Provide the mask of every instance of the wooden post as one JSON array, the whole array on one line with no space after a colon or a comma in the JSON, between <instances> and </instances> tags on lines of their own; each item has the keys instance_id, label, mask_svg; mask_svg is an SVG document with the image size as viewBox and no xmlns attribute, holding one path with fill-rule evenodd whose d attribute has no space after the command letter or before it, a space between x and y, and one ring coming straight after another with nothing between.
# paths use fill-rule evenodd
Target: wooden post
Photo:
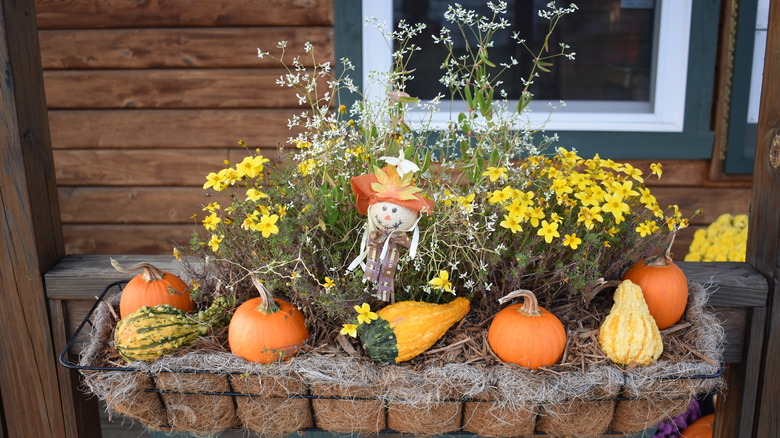
<instances>
[{"instance_id":1,"label":"wooden post","mask_svg":"<svg viewBox=\"0 0 780 438\"><path fill-rule=\"evenodd\" d=\"M65 437L69 426L62 402L56 355L52 340L42 275L61 258L64 252L49 132L33 0L0 0L0 163L0 205L4 214L0 218L0 345L0 385L5 431L9 437Z\"/></svg>"},{"instance_id":2,"label":"wooden post","mask_svg":"<svg viewBox=\"0 0 780 438\"><path fill-rule=\"evenodd\" d=\"M780 370L778 363L780 359L780 2L772 0L770 7L759 120L749 230L747 261L768 279L769 288L762 354L758 376L758 392L756 402L756 413L753 425L752 437L769 437L780 436Z\"/></svg>"}]
</instances>

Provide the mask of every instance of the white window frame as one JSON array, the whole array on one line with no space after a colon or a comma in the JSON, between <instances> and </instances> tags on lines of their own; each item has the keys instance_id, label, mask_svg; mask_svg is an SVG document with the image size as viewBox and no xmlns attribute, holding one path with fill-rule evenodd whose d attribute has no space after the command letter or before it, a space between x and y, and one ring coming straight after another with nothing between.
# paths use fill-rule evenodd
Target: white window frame
<instances>
[{"instance_id":1,"label":"white window frame","mask_svg":"<svg viewBox=\"0 0 780 438\"><path fill-rule=\"evenodd\" d=\"M568 102L565 107L557 109L551 114L548 108L551 103L557 107L558 102L533 101L529 115L529 122L535 126L544 125L546 130L563 131L683 132L687 81L688 60L693 0L656 0L660 6L657 22L658 40L654 75L651 88L651 100L647 102L590 101ZM364 21L362 45L363 65L363 84L369 84L369 72L388 72L392 70L391 48L379 30ZM363 16L375 18L379 23L386 23L388 31L392 31L392 1L362 0ZM435 114L431 128L441 129L466 106L462 101L452 106L447 101L446 109ZM408 114L409 120L415 120L414 114ZM369 89L366 94L370 99L372 93ZM576 52L576 46L571 49Z\"/></svg>"}]
</instances>

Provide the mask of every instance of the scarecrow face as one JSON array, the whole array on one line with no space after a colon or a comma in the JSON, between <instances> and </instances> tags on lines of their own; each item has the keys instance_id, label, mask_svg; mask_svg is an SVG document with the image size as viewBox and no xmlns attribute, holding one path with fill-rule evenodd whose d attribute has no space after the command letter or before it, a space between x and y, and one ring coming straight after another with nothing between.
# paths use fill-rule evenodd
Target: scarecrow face
<instances>
[{"instance_id":1,"label":"scarecrow face","mask_svg":"<svg viewBox=\"0 0 780 438\"><path fill-rule=\"evenodd\" d=\"M408 231L415 223L419 215L417 211L410 208L388 202L379 202L372 205L368 208L368 213L374 223L378 228L388 232L393 231Z\"/></svg>"}]
</instances>

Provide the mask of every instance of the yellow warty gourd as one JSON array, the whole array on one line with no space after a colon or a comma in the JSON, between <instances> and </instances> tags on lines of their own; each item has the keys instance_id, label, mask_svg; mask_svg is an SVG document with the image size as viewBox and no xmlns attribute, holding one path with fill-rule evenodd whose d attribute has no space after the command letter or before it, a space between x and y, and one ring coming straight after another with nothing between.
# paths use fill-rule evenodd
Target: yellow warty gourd
<instances>
[{"instance_id":1,"label":"yellow warty gourd","mask_svg":"<svg viewBox=\"0 0 780 438\"><path fill-rule=\"evenodd\" d=\"M599 331L599 343L609 359L618 364L627 365L634 363L641 365L646 365L658 359L663 350L663 344L659 330L654 319L650 314L640 287L629 280L625 280L618 287L614 295L614 304L609 314L605 319Z\"/></svg>"}]
</instances>

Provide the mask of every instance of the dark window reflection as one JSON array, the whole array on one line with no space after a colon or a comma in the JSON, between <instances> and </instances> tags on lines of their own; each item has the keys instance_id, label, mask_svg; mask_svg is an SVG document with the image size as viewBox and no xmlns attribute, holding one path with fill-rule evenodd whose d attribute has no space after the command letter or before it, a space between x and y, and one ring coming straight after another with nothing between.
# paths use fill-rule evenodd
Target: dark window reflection
<instances>
[{"instance_id":1,"label":"dark window reflection","mask_svg":"<svg viewBox=\"0 0 780 438\"><path fill-rule=\"evenodd\" d=\"M655 13L653 0L581 0L575 2L579 9L561 20L553 35L550 46L550 51L558 51L560 42L567 43L576 54L574 61L556 57L551 73L542 73L531 89L537 100L584 100L649 101L651 92ZM409 68L416 69L415 79L406 86L410 95L426 99L441 93L449 97L447 89L437 81L443 72L439 68L446 55L445 47L434 43L432 37L444 25L451 27L453 38L460 37L460 32L443 18L450 0L394 0L394 22L404 18L408 23L424 22L429 27L413 42L424 49L413 56ZM537 11L544 8L550 0L519 0L508 2L508 11L505 16L512 24L511 30L499 32L489 58L497 65L501 62L508 62L511 55L521 63L501 78L510 99L517 99L523 87L520 79L530 71L530 54L509 36L516 30L534 51L540 48L550 22L538 16ZM485 4L485 0L459 0L462 6L487 16L492 14ZM568 2L557 1L559 6L567 6Z\"/></svg>"}]
</instances>

